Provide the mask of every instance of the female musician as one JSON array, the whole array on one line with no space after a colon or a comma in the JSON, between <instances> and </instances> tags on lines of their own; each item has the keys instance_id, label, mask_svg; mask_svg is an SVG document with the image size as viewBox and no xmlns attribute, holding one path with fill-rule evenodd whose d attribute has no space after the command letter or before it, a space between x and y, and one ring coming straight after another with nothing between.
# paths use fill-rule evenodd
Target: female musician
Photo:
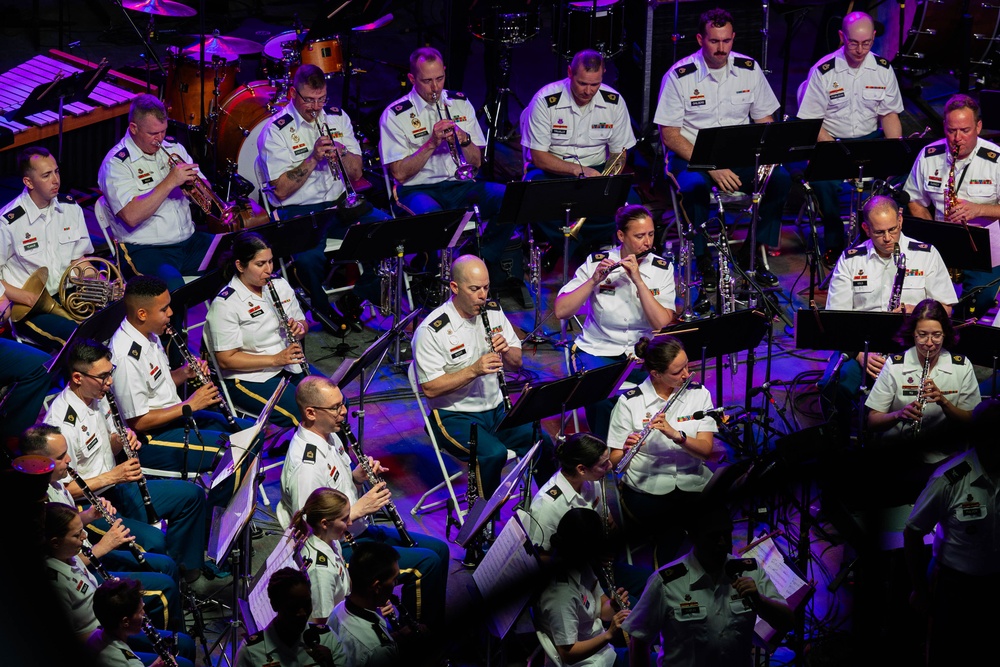
<instances>
[{"instance_id":1,"label":"female musician","mask_svg":"<svg viewBox=\"0 0 1000 667\"><path fill-rule=\"evenodd\" d=\"M352 523L350 516L351 508L349 499L340 491L322 486L311 493L301 509L293 516L291 524L298 535L306 536L300 552L303 565L301 569L307 569L311 583L312 610L312 623L324 624L336 605L350 593L351 583L339 543Z\"/></svg>"},{"instance_id":2,"label":"female musician","mask_svg":"<svg viewBox=\"0 0 1000 667\"><path fill-rule=\"evenodd\" d=\"M567 319L577 314L588 302L590 313L573 348L574 371L592 369L625 359L641 336L669 325L675 318L675 288L672 268L669 262L651 253L641 258L637 256L651 251L656 237L650 211L639 204L621 207L616 215L617 238L621 245L617 249L594 253L577 270L570 282L561 289L555 303L556 317ZM609 419L614 403L609 399L584 407L591 433L603 438L607 436ZM640 382L643 378L635 377L634 382Z\"/></svg>"},{"instance_id":3,"label":"female musician","mask_svg":"<svg viewBox=\"0 0 1000 667\"><path fill-rule=\"evenodd\" d=\"M675 393L691 374L688 368L688 358L679 340L669 335L660 335L651 340L644 337L635 345L634 352L650 375L642 384L620 396L612 414L608 443L611 448L611 461L616 467L627 451L640 440L640 433L648 424L649 434L624 471L621 488L621 502L627 518L626 529L631 533L654 530L654 563L661 564L673 559L683 540L684 531L678 519L684 506L696 497L713 475L704 462L712 455L717 426L711 417L693 418L695 412L711 410L711 396L707 389L693 382L680 394ZM665 414L659 414L669 400L674 402Z\"/></svg>"},{"instance_id":4,"label":"female musician","mask_svg":"<svg viewBox=\"0 0 1000 667\"><path fill-rule=\"evenodd\" d=\"M253 232L244 232L234 236L232 248L224 261L224 270L231 280L213 301L207 315L208 334L230 396L237 407L252 413L259 412L279 384L282 372L295 385L303 377L302 366L306 361L301 342L307 332L308 326L291 287L283 278L271 278L274 269L272 251L263 238ZM298 426L298 415L293 391L285 391L272 412L270 422L283 427ZM271 280L287 319L287 324L281 322L267 284ZM285 334L286 326L294 340L288 340Z\"/></svg>"}]
</instances>

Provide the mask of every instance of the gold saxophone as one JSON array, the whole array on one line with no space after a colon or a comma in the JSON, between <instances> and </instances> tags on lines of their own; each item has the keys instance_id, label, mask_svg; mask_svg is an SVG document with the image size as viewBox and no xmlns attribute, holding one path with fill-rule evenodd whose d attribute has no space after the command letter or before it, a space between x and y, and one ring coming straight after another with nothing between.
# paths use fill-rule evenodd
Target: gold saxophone
<instances>
[{"instance_id":1,"label":"gold saxophone","mask_svg":"<svg viewBox=\"0 0 1000 667\"><path fill-rule=\"evenodd\" d=\"M955 184L955 174L959 151L959 145L956 143L950 147L950 164L949 171L944 198L945 218L949 216L952 210L958 203L958 199Z\"/></svg>"}]
</instances>

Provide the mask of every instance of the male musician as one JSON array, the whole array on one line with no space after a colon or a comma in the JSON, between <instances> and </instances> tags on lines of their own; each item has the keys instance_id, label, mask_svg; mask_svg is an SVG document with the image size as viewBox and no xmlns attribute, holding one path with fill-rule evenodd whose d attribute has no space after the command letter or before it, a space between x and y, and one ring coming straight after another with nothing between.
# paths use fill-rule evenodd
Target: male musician
<instances>
[{"instance_id":1,"label":"male musician","mask_svg":"<svg viewBox=\"0 0 1000 667\"><path fill-rule=\"evenodd\" d=\"M0 336L0 357L4 360L0 367L0 387L8 387L7 392L0 401L0 447L8 447L8 451L13 450L8 441L18 436L37 419L51 383L45 364L49 359L49 355L29 346ZM4 284L0 281L0 331L7 323L11 304L6 296Z\"/></svg>"},{"instance_id":2,"label":"male musician","mask_svg":"<svg viewBox=\"0 0 1000 667\"><path fill-rule=\"evenodd\" d=\"M177 480L146 480L146 487L156 513L168 522L166 537L157 526L149 526L138 482L144 477L138 458L125 458L122 463L116 463L116 458L122 455L123 443L109 422L111 411L106 395L114 381L114 367L109 349L93 340L85 340L74 344L68 352L66 364L67 385L53 402L44 418L45 423L57 427L68 445L69 461L92 491L110 502L122 517L125 525L144 549L169 555L183 571L185 580L191 585L202 576L206 530L206 505L203 491L196 485ZM83 492L74 480L64 485L79 503ZM129 446L137 452L142 448L142 442L128 429ZM109 530L106 520L98 519L94 525L100 530Z\"/></svg>"},{"instance_id":3,"label":"male musician","mask_svg":"<svg viewBox=\"0 0 1000 667\"><path fill-rule=\"evenodd\" d=\"M958 297L939 252L931 245L914 240L902 234L903 211L891 197L880 195L869 198L864 204L862 228L870 239L859 246L847 250L838 260L831 277L826 305L826 310L845 310L871 312L884 312L889 304L898 271L894 250L898 243L901 258L905 256L905 270L899 309L903 312L911 312L916 304L928 297L941 302L949 312ZM824 377L819 383L824 399L821 404L828 418L835 412L846 427L863 378L862 367L873 380L886 362L880 351L869 351L866 365L863 350L840 364L838 381L833 385L833 373L841 354L834 355Z\"/></svg>"},{"instance_id":4,"label":"male musician","mask_svg":"<svg viewBox=\"0 0 1000 667\"><path fill-rule=\"evenodd\" d=\"M391 103L383 112L380 119L380 150L382 161L394 181L396 198L400 206L416 215L449 209L467 208L477 203L482 218L488 222L498 213L504 192L504 185L455 178L460 159L475 169L480 167L485 140L476 118L474 106L462 92L444 90L445 66L440 52L430 47L422 47L411 53L409 80L413 88L407 95ZM491 274L498 280L505 274L498 262L513 229L509 226L487 225L481 240L482 257L491 267ZM520 276L511 279L520 283Z\"/></svg>"},{"instance_id":5,"label":"male musician","mask_svg":"<svg viewBox=\"0 0 1000 667\"><path fill-rule=\"evenodd\" d=\"M0 282L5 290L6 298L16 305L31 307L41 300L59 296L61 276L70 265L94 251L81 208L71 196L59 194L61 180L56 160L46 148L32 146L22 150L17 157L18 169L25 187L21 194L0 210L3 220L0 224ZM76 323L58 303L56 309L49 312L40 310L31 312L17 323L18 333L47 351L57 351L64 345L76 327ZM33 274L43 267L47 269L47 278L44 282L29 281ZM48 292L43 298L41 290Z\"/></svg>"},{"instance_id":6,"label":"male musician","mask_svg":"<svg viewBox=\"0 0 1000 667\"><path fill-rule=\"evenodd\" d=\"M309 375L298 384L295 394L301 417L298 427L290 443L281 476L282 500L277 512L279 520L283 526L289 525L291 518L315 489L325 487L337 489L347 496L351 504L350 519L356 525L352 529L356 543L377 542L389 544L397 550L403 570L403 593L407 606L422 621L431 626L443 620L450 548L443 542L424 534L408 533L418 546L407 547L399 530L370 522L368 517L387 505L391 495L383 481L362 494L357 488L371 481L360 463L352 472L351 459L340 436L347 412L343 395L335 383L324 377ZM371 457L366 457L374 475L379 476L388 470ZM351 546L344 544L342 548L344 560L350 562Z\"/></svg>"},{"instance_id":7,"label":"male musician","mask_svg":"<svg viewBox=\"0 0 1000 667\"><path fill-rule=\"evenodd\" d=\"M915 162L905 185L905 191L910 196L909 213L915 217L964 224L975 218L1000 219L1000 146L981 138L982 124L979 104L968 95L958 94L950 98L944 108L944 138L927 146ZM1000 266L989 272L964 270L963 287L963 300L974 288L985 287L972 298L972 313L980 317L989 310L996 298L998 286L984 287L1000 277ZM950 187L957 201L952 207L945 199ZM958 155L954 161L949 153L957 149Z\"/></svg>"},{"instance_id":8,"label":"male musician","mask_svg":"<svg viewBox=\"0 0 1000 667\"><path fill-rule=\"evenodd\" d=\"M313 307L338 324L346 320L359 329L360 299L378 304L380 284L374 265L366 266L350 297L341 298L341 314L333 313L323 285L326 274L325 238L343 238L348 225L354 222L368 222L389 219L387 214L364 203L352 210L343 206L347 196L346 184L334 151L338 151L348 178L356 181L362 177L361 148L355 136L351 120L344 110L332 106L324 109L327 99L326 79L319 67L305 63L295 72L290 103L275 112L262 129L258 142L261 164L273 189L267 193L282 220L338 206L339 211L329 224L320 245L294 255L296 276L309 293Z\"/></svg>"},{"instance_id":9,"label":"male musician","mask_svg":"<svg viewBox=\"0 0 1000 667\"><path fill-rule=\"evenodd\" d=\"M712 188L717 188L721 193L750 192L756 175L752 168L720 169L704 172L687 170L699 129L712 127L771 122L779 104L760 67L753 59L732 51L735 34L731 15L723 9L714 9L700 15L697 41L701 50L677 62L663 77L654 122L660 126L661 139L668 151L667 159L668 171L676 177L685 206L694 224L699 225L709 217L709 195ZM743 244L739 257L742 265L748 265L751 251L758 251L764 246L778 244L782 212L790 185L790 175L780 164L771 172L760 208L756 237L758 248L750 248L748 243ZM704 239L699 236L693 242L704 291L714 291L719 280ZM762 284L776 286L779 280L769 271L758 267L755 275Z\"/></svg>"},{"instance_id":10,"label":"male musician","mask_svg":"<svg viewBox=\"0 0 1000 667\"><path fill-rule=\"evenodd\" d=\"M576 53L567 69L567 78L544 86L535 94L524 112L521 143L525 150L525 180L592 177L602 175L606 162L617 158L621 152L634 146L636 141L625 101L617 91L602 82L605 69L604 58L599 52L588 49ZM576 238L570 240L571 248L611 242L615 224L611 217L596 218L591 216L585 222ZM566 220L536 222L550 243L550 253L562 254L562 228ZM630 192L629 203L640 203L634 192Z\"/></svg>"},{"instance_id":11,"label":"male musician","mask_svg":"<svg viewBox=\"0 0 1000 667\"><path fill-rule=\"evenodd\" d=\"M899 115L904 107L894 72L888 60L871 52L876 32L872 18L864 12L853 12L844 17L839 35L844 46L818 61L810 70L806 88L799 104L798 117L804 119L823 119L818 141L832 141L840 139L868 139L880 136L879 124L886 138L898 138L903 135ZM818 199L825 233L824 263L832 267L844 248L844 230L839 207L839 196L843 181L818 181L810 184Z\"/></svg>"},{"instance_id":12,"label":"male musician","mask_svg":"<svg viewBox=\"0 0 1000 667\"><path fill-rule=\"evenodd\" d=\"M522 367L521 343L497 301L488 300L490 278L483 261L471 255L463 255L453 262L450 286L452 297L435 310L417 327L412 344L416 375L432 413L430 422L437 442L460 460L468 460L471 424L478 424L476 468L480 497L489 497L499 485L508 448L523 457L533 444L532 426L528 424L495 432L504 416L504 401L498 376L499 370L516 371ZM543 449L536 463L537 479L548 479L555 471L551 440L542 432ZM487 340L481 314L488 313L491 339Z\"/></svg>"},{"instance_id":13,"label":"male musician","mask_svg":"<svg viewBox=\"0 0 1000 667\"><path fill-rule=\"evenodd\" d=\"M390 603L390 597L401 572L397 554L386 545L375 543L360 545L351 556L349 567L352 581L351 593L335 607L328 620L331 629L340 639L344 649L348 665L363 665L367 667L391 667L400 663L399 648L383 616L378 611Z\"/></svg>"}]
</instances>

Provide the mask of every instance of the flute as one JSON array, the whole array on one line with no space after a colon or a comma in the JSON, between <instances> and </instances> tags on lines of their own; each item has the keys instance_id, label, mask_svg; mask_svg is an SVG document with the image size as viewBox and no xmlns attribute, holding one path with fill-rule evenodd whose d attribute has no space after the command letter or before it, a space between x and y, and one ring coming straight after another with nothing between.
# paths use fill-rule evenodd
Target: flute
<instances>
[{"instance_id":1,"label":"flute","mask_svg":"<svg viewBox=\"0 0 1000 667\"><path fill-rule=\"evenodd\" d=\"M624 260L620 260L609 267L604 273L605 277L618 268L622 266ZM638 261L645 257L647 255L651 253L653 249L650 248L635 255L635 259Z\"/></svg>"},{"instance_id":2,"label":"flute","mask_svg":"<svg viewBox=\"0 0 1000 667\"><path fill-rule=\"evenodd\" d=\"M497 370L496 374L503 400L505 411L510 412L512 406L501 360L501 367ZM491 352L496 353L492 342L493 330L488 318L488 313L484 305L480 310L480 315L485 329L486 339Z\"/></svg>"},{"instance_id":3,"label":"flute","mask_svg":"<svg viewBox=\"0 0 1000 667\"><path fill-rule=\"evenodd\" d=\"M266 283L270 300L279 320L280 324L288 345L297 344L301 345L294 335L291 327L288 322L288 318L281 304L281 301L276 289L273 284L273 278L269 278ZM310 371L308 361L304 361L299 364L301 371L304 375L309 375ZM303 347L303 357L305 356Z\"/></svg>"},{"instance_id":4,"label":"flute","mask_svg":"<svg viewBox=\"0 0 1000 667\"><path fill-rule=\"evenodd\" d=\"M639 450L653 430L652 422L660 415L665 415L672 407L680 395L686 390L693 379L693 374L687 377L679 388L676 389L661 409L648 420L646 424L640 432L638 441L626 452L614 469L615 475L621 475L634 457L638 454Z\"/></svg>"},{"instance_id":5,"label":"flute","mask_svg":"<svg viewBox=\"0 0 1000 667\"><path fill-rule=\"evenodd\" d=\"M84 496L93 507L95 507L104 519L110 526L114 524L115 518L104 506L100 501L99 496L92 491L78 472L72 466L67 466L67 472L77 484ZM126 546L130 551L138 563L146 569L152 570L145 558L140 548L133 542L127 542Z\"/></svg>"},{"instance_id":6,"label":"flute","mask_svg":"<svg viewBox=\"0 0 1000 667\"><path fill-rule=\"evenodd\" d=\"M185 361L195 374L192 383L196 388L205 385L216 384L211 377L202 370L201 361L192 353L178 333L171 325L167 325L165 332L181 354ZM231 408L224 399L219 402L219 407L231 431L235 432L240 430Z\"/></svg>"},{"instance_id":7,"label":"flute","mask_svg":"<svg viewBox=\"0 0 1000 667\"><path fill-rule=\"evenodd\" d=\"M136 459L137 455L129 444L127 431L115 398L110 390L104 393L111 410L111 415L115 430L121 440L123 450L129 459ZM151 525L158 524L161 520L154 507L148 490L146 476L142 474L137 482L146 514L147 523Z\"/></svg>"}]
</instances>

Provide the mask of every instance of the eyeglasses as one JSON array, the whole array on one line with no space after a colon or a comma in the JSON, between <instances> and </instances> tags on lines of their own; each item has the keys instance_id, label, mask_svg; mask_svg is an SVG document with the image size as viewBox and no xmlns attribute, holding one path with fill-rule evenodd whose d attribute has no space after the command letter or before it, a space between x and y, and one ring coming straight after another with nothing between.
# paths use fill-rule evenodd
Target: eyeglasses
<instances>
[{"instance_id":1,"label":"eyeglasses","mask_svg":"<svg viewBox=\"0 0 1000 667\"><path fill-rule=\"evenodd\" d=\"M856 49L861 48L866 49L870 48L873 44L873 38L862 42L859 42L855 40L848 40L847 44L849 48Z\"/></svg>"},{"instance_id":2,"label":"eyeglasses","mask_svg":"<svg viewBox=\"0 0 1000 667\"><path fill-rule=\"evenodd\" d=\"M116 365L112 365L112 371L98 375L93 375L86 373L81 372L81 375L94 379L104 384L109 384L112 379L113 373L117 367Z\"/></svg>"},{"instance_id":3,"label":"eyeglasses","mask_svg":"<svg viewBox=\"0 0 1000 667\"><path fill-rule=\"evenodd\" d=\"M319 105L321 106L327 102L328 96L324 96L319 98L304 97L296 88L293 88L294 91L305 104L315 105Z\"/></svg>"},{"instance_id":4,"label":"eyeglasses","mask_svg":"<svg viewBox=\"0 0 1000 667\"><path fill-rule=\"evenodd\" d=\"M314 409L328 411L338 413L342 408L344 403L339 403L341 404L336 404L332 406L327 407L323 406L306 406Z\"/></svg>"},{"instance_id":5,"label":"eyeglasses","mask_svg":"<svg viewBox=\"0 0 1000 667\"><path fill-rule=\"evenodd\" d=\"M934 342L941 342L944 337L944 332L915 332L914 335L915 340L919 342L924 342L928 340L928 338Z\"/></svg>"},{"instance_id":6,"label":"eyeglasses","mask_svg":"<svg viewBox=\"0 0 1000 667\"><path fill-rule=\"evenodd\" d=\"M888 238L893 236L900 231L900 226L898 225L891 228L883 230L879 230L869 229L869 235L873 237L877 236L879 237Z\"/></svg>"}]
</instances>

